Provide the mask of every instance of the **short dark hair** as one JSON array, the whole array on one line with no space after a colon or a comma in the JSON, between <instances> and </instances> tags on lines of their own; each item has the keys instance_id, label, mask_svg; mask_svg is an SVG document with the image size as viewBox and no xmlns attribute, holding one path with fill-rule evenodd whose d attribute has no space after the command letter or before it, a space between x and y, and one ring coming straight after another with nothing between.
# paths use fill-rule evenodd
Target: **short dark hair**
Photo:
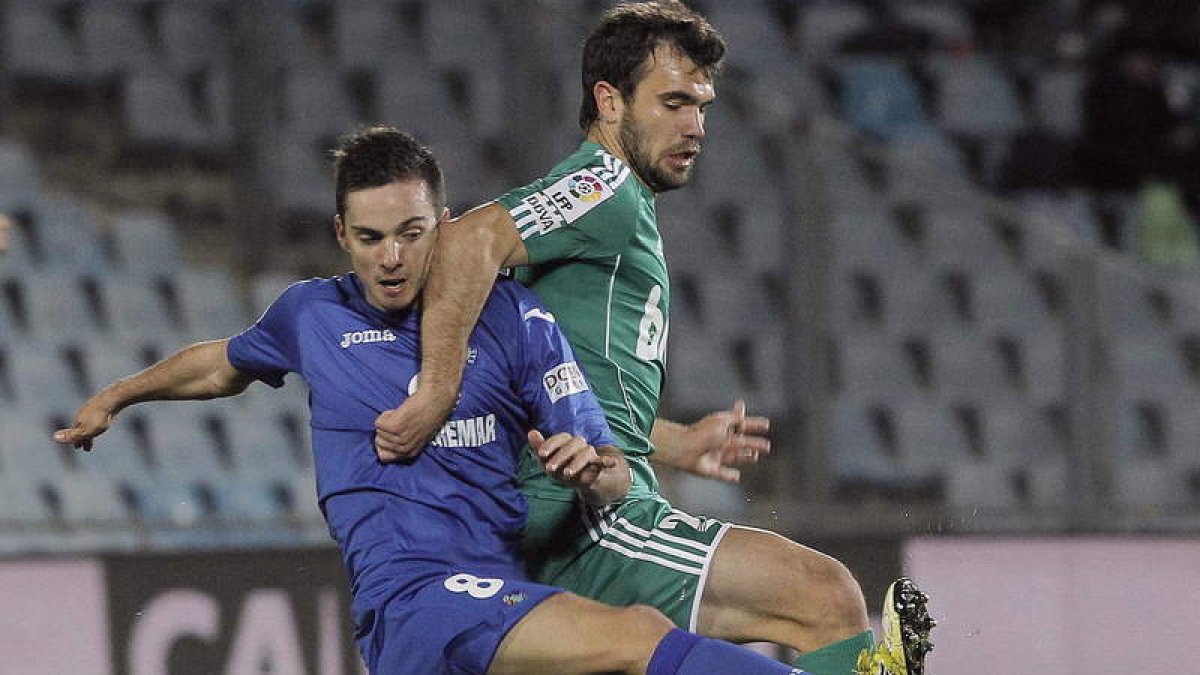
<instances>
[{"instance_id":1,"label":"short dark hair","mask_svg":"<svg viewBox=\"0 0 1200 675\"><path fill-rule=\"evenodd\" d=\"M349 192L388 185L394 182L415 178L423 180L432 192L435 209L440 212L446 205L447 200L442 172L432 152L409 134L387 125L378 125L356 131L343 137L333 152L335 174L337 215L345 216L346 198Z\"/></svg>"},{"instance_id":2,"label":"short dark hair","mask_svg":"<svg viewBox=\"0 0 1200 675\"><path fill-rule=\"evenodd\" d=\"M608 81L627 99L631 98L637 85L645 75L644 63L657 47L664 44L678 50L689 58L711 78L719 73L726 50L726 44L722 36L704 17L677 1L662 0L654 2L624 2L606 12L598 26L591 32L584 43L582 69L583 96L579 116L580 127L586 132L599 116L593 93L594 85L600 81Z\"/></svg>"}]
</instances>

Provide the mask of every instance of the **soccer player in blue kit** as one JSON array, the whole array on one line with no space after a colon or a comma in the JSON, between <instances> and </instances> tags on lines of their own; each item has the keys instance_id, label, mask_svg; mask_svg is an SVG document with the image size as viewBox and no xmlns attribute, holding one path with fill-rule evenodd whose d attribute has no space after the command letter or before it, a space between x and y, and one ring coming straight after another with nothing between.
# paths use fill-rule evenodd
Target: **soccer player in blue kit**
<instances>
[{"instance_id":1,"label":"soccer player in blue kit","mask_svg":"<svg viewBox=\"0 0 1200 675\"><path fill-rule=\"evenodd\" d=\"M318 498L350 579L357 644L371 672L378 675L632 673L657 675L802 673L740 647L676 629L665 616L648 606L617 608L527 580L517 551L527 507L515 481L522 444L529 441L550 474L596 505L623 498L630 484L629 470L556 322L533 294L514 282L498 282L471 337L461 396L449 421L419 455L407 463L381 464L373 448L376 417L412 393L418 385L420 296L440 223L448 218L442 175L433 156L408 135L388 127L375 127L347 137L336 152L337 240L350 256L353 273L290 285L253 326L232 338L196 343L141 372L108 385L82 405L70 428L57 431L54 440L88 450L124 407L149 400L214 398L242 393L255 379L279 387L286 373L299 373L309 386Z\"/></svg>"}]
</instances>

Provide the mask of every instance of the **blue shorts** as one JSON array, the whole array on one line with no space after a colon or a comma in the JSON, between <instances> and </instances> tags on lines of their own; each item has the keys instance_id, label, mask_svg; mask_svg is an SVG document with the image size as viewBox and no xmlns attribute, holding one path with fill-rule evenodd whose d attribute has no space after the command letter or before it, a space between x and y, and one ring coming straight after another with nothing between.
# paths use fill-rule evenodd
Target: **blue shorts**
<instances>
[{"instance_id":1,"label":"blue shorts","mask_svg":"<svg viewBox=\"0 0 1200 675\"><path fill-rule=\"evenodd\" d=\"M357 619L356 640L371 675L482 675L486 673L502 640L519 621L543 600L562 591L557 588L522 580L487 578L464 573L455 573L427 582L414 593L393 598L378 609L367 611Z\"/></svg>"}]
</instances>

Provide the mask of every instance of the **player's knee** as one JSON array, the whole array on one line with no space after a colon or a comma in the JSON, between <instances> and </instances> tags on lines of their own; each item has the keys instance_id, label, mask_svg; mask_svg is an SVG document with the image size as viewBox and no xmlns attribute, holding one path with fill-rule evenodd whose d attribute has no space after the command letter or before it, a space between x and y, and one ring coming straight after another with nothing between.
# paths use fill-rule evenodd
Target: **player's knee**
<instances>
[{"instance_id":1,"label":"player's knee","mask_svg":"<svg viewBox=\"0 0 1200 675\"><path fill-rule=\"evenodd\" d=\"M648 633L665 633L675 626L658 608L646 605L634 605L623 608L622 610L630 624L638 626L641 631Z\"/></svg>"},{"instance_id":2,"label":"player's knee","mask_svg":"<svg viewBox=\"0 0 1200 675\"><path fill-rule=\"evenodd\" d=\"M609 633L610 641L605 657L610 660L604 667L605 672L638 673L644 672L655 650L664 635L674 627L671 621L656 608L641 605L618 608L614 614L614 627Z\"/></svg>"},{"instance_id":3,"label":"player's knee","mask_svg":"<svg viewBox=\"0 0 1200 675\"><path fill-rule=\"evenodd\" d=\"M809 551L803 557L802 568L804 573L791 576L789 592L796 600L796 607L820 608L819 612L807 612L803 620L820 632L836 636L845 636L865 630L868 625L867 611L863 594L858 582L844 564L832 557Z\"/></svg>"},{"instance_id":4,"label":"player's knee","mask_svg":"<svg viewBox=\"0 0 1200 675\"><path fill-rule=\"evenodd\" d=\"M858 632L867 628L867 610L863 593L859 584L850 571L844 564L834 558L827 558L819 571L823 587L827 589L827 599L831 622L837 623L839 629L851 632Z\"/></svg>"}]
</instances>

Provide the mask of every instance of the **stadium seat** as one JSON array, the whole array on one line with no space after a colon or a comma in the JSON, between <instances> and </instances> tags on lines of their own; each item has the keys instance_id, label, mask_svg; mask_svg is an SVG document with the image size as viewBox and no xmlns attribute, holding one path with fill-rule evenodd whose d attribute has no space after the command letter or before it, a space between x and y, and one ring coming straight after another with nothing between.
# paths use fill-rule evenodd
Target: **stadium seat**
<instances>
[{"instance_id":1,"label":"stadium seat","mask_svg":"<svg viewBox=\"0 0 1200 675\"><path fill-rule=\"evenodd\" d=\"M858 209L842 208L833 211L830 226L834 258L832 263L836 269L854 269L863 268L876 270L886 274L895 268L911 268L921 262L919 249L912 239L906 238L894 216L884 209L868 208Z\"/></svg>"},{"instance_id":2,"label":"stadium seat","mask_svg":"<svg viewBox=\"0 0 1200 675\"><path fill-rule=\"evenodd\" d=\"M857 129L884 139L890 139L928 126L920 93L914 80L901 61L881 58L857 58L840 61L837 66L838 78L840 82L840 107L843 119Z\"/></svg>"},{"instance_id":3,"label":"stadium seat","mask_svg":"<svg viewBox=\"0 0 1200 675\"><path fill-rule=\"evenodd\" d=\"M239 290L228 273L218 268L207 269L188 267L178 271L173 276L175 294L178 299L181 314L189 336L195 340L203 340L228 337L242 331L249 323L244 310L244 303Z\"/></svg>"},{"instance_id":4,"label":"stadium seat","mask_svg":"<svg viewBox=\"0 0 1200 675\"><path fill-rule=\"evenodd\" d=\"M876 335L846 335L839 338L835 344L838 391L849 397L871 395L888 397L897 396L910 396L919 394L923 385L919 379L918 366L902 340Z\"/></svg>"},{"instance_id":5,"label":"stadium seat","mask_svg":"<svg viewBox=\"0 0 1200 675\"><path fill-rule=\"evenodd\" d=\"M283 123L286 134L303 142L325 138L335 138L352 129L361 119L355 107L355 100L345 74L337 67L320 64L294 65L285 72L283 91Z\"/></svg>"},{"instance_id":6,"label":"stadium seat","mask_svg":"<svg viewBox=\"0 0 1200 675\"><path fill-rule=\"evenodd\" d=\"M394 1L364 0L343 0L332 5L336 56L339 64L346 68L370 70L382 62L392 63L397 58L403 61L420 52L419 40L408 31L402 16L400 4Z\"/></svg>"},{"instance_id":7,"label":"stadium seat","mask_svg":"<svg viewBox=\"0 0 1200 675\"><path fill-rule=\"evenodd\" d=\"M829 441L831 464L835 491L843 498L861 502L862 498L871 497L904 500L919 494L930 495L939 490L937 471L903 465L899 459L894 414L886 399L868 398L851 395L838 397L833 406Z\"/></svg>"},{"instance_id":8,"label":"stadium seat","mask_svg":"<svg viewBox=\"0 0 1200 675\"><path fill-rule=\"evenodd\" d=\"M458 68L469 70L481 63L495 63L502 62L501 34L497 31L488 14L490 4L484 0L437 0L422 3L423 22L421 26L423 43L431 63L435 69Z\"/></svg>"},{"instance_id":9,"label":"stadium seat","mask_svg":"<svg viewBox=\"0 0 1200 675\"><path fill-rule=\"evenodd\" d=\"M727 58L730 65L749 71L758 70L771 64L788 61L792 58L786 36L772 16L766 3L760 2L737 2L733 3L712 3L708 6L706 15L709 21L721 32L729 47Z\"/></svg>"},{"instance_id":10,"label":"stadium seat","mask_svg":"<svg viewBox=\"0 0 1200 675\"><path fill-rule=\"evenodd\" d=\"M200 404L168 402L159 404L142 404L141 408L146 417L146 431L150 449L154 456L159 476L184 481L216 481L229 477L230 471L218 454L216 443Z\"/></svg>"},{"instance_id":11,"label":"stadium seat","mask_svg":"<svg viewBox=\"0 0 1200 675\"><path fill-rule=\"evenodd\" d=\"M38 481L31 480L29 476L20 475L6 469L0 473L0 488L5 496L0 502L0 551L19 550L23 548L21 535L25 534L27 530L38 529L44 530L50 526L53 515L45 492Z\"/></svg>"},{"instance_id":12,"label":"stadium seat","mask_svg":"<svg viewBox=\"0 0 1200 675\"><path fill-rule=\"evenodd\" d=\"M923 243L930 263L965 270L978 274L1014 274L1018 253L1006 246L1001 238L995 225L986 214L975 209L941 205L932 205L922 211Z\"/></svg>"},{"instance_id":13,"label":"stadium seat","mask_svg":"<svg viewBox=\"0 0 1200 675\"><path fill-rule=\"evenodd\" d=\"M286 480L291 518L302 525L316 525L323 531L325 523L323 514L319 507L315 483L315 476L311 470L302 473L296 474ZM324 538L327 539L328 535L324 533Z\"/></svg>"},{"instance_id":14,"label":"stadium seat","mask_svg":"<svg viewBox=\"0 0 1200 675\"><path fill-rule=\"evenodd\" d=\"M884 267L878 270L882 280L881 295L882 328L889 335L899 338L911 336L926 336L958 327L953 298L944 279L932 273L928 267L897 265L889 269Z\"/></svg>"},{"instance_id":15,"label":"stadium seat","mask_svg":"<svg viewBox=\"0 0 1200 675\"><path fill-rule=\"evenodd\" d=\"M157 473L158 467L152 465L135 429L139 425L134 419L140 415L135 409L122 414L108 430L94 441L93 450L85 453L80 452L75 455L75 463L81 475L88 476L102 476L115 481L135 483L152 479ZM68 423L65 417L63 423Z\"/></svg>"},{"instance_id":16,"label":"stadium seat","mask_svg":"<svg viewBox=\"0 0 1200 675\"><path fill-rule=\"evenodd\" d=\"M7 4L5 22L6 47L4 57L7 68L14 76L48 84L82 84L86 79L83 58L71 37L60 11L62 3L54 3L41 0L16 0Z\"/></svg>"},{"instance_id":17,"label":"stadium seat","mask_svg":"<svg viewBox=\"0 0 1200 675\"><path fill-rule=\"evenodd\" d=\"M279 191L282 204L286 209L307 213L331 213L334 205L334 190L320 145L313 142L296 142L284 141L278 149L276 172L280 179Z\"/></svg>"},{"instance_id":18,"label":"stadium seat","mask_svg":"<svg viewBox=\"0 0 1200 675\"><path fill-rule=\"evenodd\" d=\"M883 161L887 195L893 203L936 204L961 204L976 192L970 171L960 150L951 140L937 131L923 130L899 135L889 140L884 149Z\"/></svg>"},{"instance_id":19,"label":"stadium seat","mask_svg":"<svg viewBox=\"0 0 1200 675\"><path fill-rule=\"evenodd\" d=\"M110 226L116 257L122 269L127 273L137 275L172 274L184 268L181 245L173 222L159 212L148 210L126 210L115 215Z\"/></svg>"},{"instance_id":20,"label":"stadium seat","mask_svg":"<svg viewBox=\"0 0 1200 675\"><path fill-rule=\"evenodd\" d=\"M872 20L870 13L862 4L855 2L814 2L805 4L799 16L799 25L794 31L799 40L799 47L805 56L819 61L827 59L835 53L841 41L853 34L869 26Z\"/></svg>"},{"instance_id":21,"label":"stadium seat","mask_svg":"<svg viewBox=\"0 0 1200 675\"><path fill-rule=\"evenodd\" d=\"M0 429L4 429L0 445L0 469L5 475L21 477L32 482L42 481L52 483L59 477L73 469L71 450L54 442L51 438L52 429L49 416L43 411L28 407L14 407L0 411Z\"/></svg>"},{"instance_id":22,"label":"stadium seat","mask_svg":"<svg viewBox=\"0 0 1200 675\"><path fill-rule=\"evenodd\" d=\"M1036 458L1063 458L1065 451L1063 445L1064 437L1059 434L1049 410L1022 400L1011 399L1004 401L992 401L981 408L981 434L983 455L989 463L1011 467L1023 465Z\"/></svg>"},{"instance_id":23,"label":"stadium seat","mask_svg":"<svg viewBox=\"0 0 1200 675\"><path fill-rule=\"evenodd\" d=\"M161 477L150 481L137 483L133 485L135 503L138 517L145 526L159 528L191 528L200 525L208 515L207 508L202 502L194 485L178 479ZM186 542L187 535L180 537Z\"/></svg>"},{"instance_id":24,"label":"stadium seat","mask_svg":"<svg viewBox=\"0 0 1200 675\"><path fill-rule=\"evenodd\" d=\"M39 250L42 256L42 269L61 270L71 274L83 273L103 273L111 266L106 242L95 214L95 207L76 198L60 194L47 193L30 206L32 233L36 238Z\"/></svg>"},{"instance_id":25,"label":"stadium seat","mask_svg":"<svg viewBox=\"0 0 1200 675\"><path fill-rule=\"evenodd\" d=\"M147 66L156 60L145 27L146 23L141 16L142 7L130 3L101 0L90 0L81 6L78 21L78 33L80 37L83 60L91 77L97 80L113 78L129 71Z\"/></svg>"},{"instance_id":26,"label":"stadium seat","mask_svg":"<svg viewBox=\"0 0 1200 675\"><path fill-rule=\"evenodd\" d=\"M185 334L177 324L175 308L168 302L167 289L163 280L157 277L151 278L113 275L98 278L98 288L106 312L109 332L115 338L126 340L135 345L153 344L169 348L182 346Z\"/></svg>"},{"instance_id":27,"label":"stadium seat","mask_svg":"<svg viewBox=\"0 0 1200 675\"><path fill-rule=\"evenodd\" d=\"M947 464L973 457L971 442L962 421L956 416L946 396L935 399L915 398L899 402L894 408L898 454L901 463L914 473L942 472Z\"/></svg>"},{"instance_id":28,"label":"stadium seat","mask_svg":"<svg viewBox=\"0 0 1200 675\"><path fill-rule=\"evenodd\" d=\"M1172 314L1171 295L1141 271L1128 265L1127 261L1102 261L1097 278L1100 312L1100 323L1106 335L1118 337L1143 334L1156 335L1169 327Z\"/></svg>"},{"instance_id":29,"label":"stadium seat","mask_svg":"<svg viewBox=\"0 0 1200 675\"><path fill-rule=\"evenodd\" d=\"M423 142L437 148L439 144L461 144L464 140L473 138L472 132L450 96L446 83L430 69L407 70L390 68L377 68L378 109L383 111L389 122L412 133Z\"/></svg>"},{"instance_id":30,"label":"stadium seat","mask_svg":"<svg viewBox=\"0 0 1200 675\"><path fill-rule=\"evenodd\" d=\"M940 396L972 400L1001 399L1015 394L1019 381L1019 375L1004 358L995 339L988 336L965 331L957 333L945 333L932 336L929 341L931 349L935 385Z\"/></svg>"},{"instance_id":31,"label":"stadium seat","mask_svg":"<svg viewBox=\"0 0 1200 675\"><path fill-rule=\"evenodd\" d=\"M1033 116L1038 126L1061 139L1068 140L1078 139L1082 130L1083 106L1082 94L1086 75L1082 68L1072 67L1057 67L1038 71L1034 76L1032 99Z\"/></svg>"},{"instance_id":32,"label":"stadium seat","mask_svg":"<svg viewBox=\"0 0 1200 675\"><path fill-rule=\"evenodd\" d=\"M944 49L960 48L972 45L974 41L971 21L963 5L952 2L906 2L896 3L892 10L898 23L923 30L933 37L935 45Z\"/></svg>"},{"instance_id":33,"label":"stadium seat","mask_svg":"<svg viewBox=\"0 0 1200 675\"><path fill-rule=\"evenodd\" d=\"M948 57L934 58L929 67L937 87L937 118L941 126L951 133L974 139L981 139L1009 137L1026 127L1027 123L1014 85L996 63L984 57Z\"/></svg>"},{"instance_id":34,"label":"stadium seat","mask_svg":"<svg viewBox=\"0 0 1200 675\"><path fill-rule=\"evenodd\" d=\"M961 512L970 511L973 515L1011 512L1024 506L1021 496L1015 488L1012 467L1006 463L959 460L946 465L947 484L946 489L946 505Z\"/></svg>"},{"instance_id":35,"label":"stadium seat","mask_svg":"<svg viewBox=\"0 0 1200 675\"><path fill-rule=\"evenodd\" d=\"M46 410L58 406L73 406L82 402L79 375L72 367L62 347L54 341L40 342L22 342L3 344L4 363L17 405L31 411Z\"/></svg>"},{"instance_id":36,"label":"stadium seat","mask_svg":"<svg viewBox=\"0 0 1200 675\"><path fill-rule=\"evenodd\" d=\"M220 8L214 3L198 3L191 0L169 0L162 4L158 17L158 40L167 63L172 71L182 73L214 68L223 68L228 65L231 47L231 32L226 14L229 8Z\"/></svg>"},{"instance_id":37,"label":"stadium seat","mask_svg":"<svg viewBox=\"0 0 1200 675\"><path fill-rule=\"evenodd\" d=\"M723 236L730 233L718 233L716 224L710 220L710 212L697 200L688 198L684 191L673 191L665 194L658 198L656 213L668 269L674 274L703 274L713 269L714 265L732 264L734 251Z\"/></svg>"},{"instance_id":38,"label":"stadium seat","mask_svg":"<svg viewBox=\"0 0 1200 675\"><path fill-rule=\"evenodd\" d=\"M670 337L668 357L672 365L665 390L665 395L671 409L687 416L725 409L729 406L734 396L745 395L745 389L738 379L736 368L728 346L716 338L700 332L688 333L673 331Z\"/></svg>"},{"instance_id":39,"label":"stadium seat","mask_svg":"<svg viewBox=\"0 0 1200 675\"><path fill-rule=\"evenodd\" d=\"M267 406L249 408L240 406L236 409L226 411L221 417L225 436L237 475L262 479L274 478L283 479L311 465L308 448L297 444L284 424L280 412ZM307 430L301 430L303 436Z\"/></svg>"},{"instance_id":40,"label":"stadium seat","mask_svg":"<svg viewBox=\"0 0 1200 675\"><path fill-rule=\"evenodd\" d=\"M131 149L159 152L193 152L207 150L215 145L213 132L207 127L202 112L194 103L181 76L153 66L147 66L129 73L122 78L121 95L121 111L123 126L123 139Z\"/></svg>"},{"instance_id":41,"label":"stadium seat","mask_svg":"<svg viewBox=\"0 0 1200 675\"><path fill-rule=\"evenodd\" d=\"M281 497L282 483L277 484L265 478L240 477L209 483L207 487L213 496L216 517L230 524L249 524L268 525L275 524L287 515L286 506ZM278 481L286 479L287 475L277 477Z\"/></svg>"},{"instance_id":42,"label":"stadium seat","mask_svg":"<svg viewBox=\"0 0 1200 675\"><path fill-rule=\"evenodd\" d=\"M129 506L124 500L121 494L119 477L93 474L67 473L57 477L55 485L61 501L62 519L70 525L79 528L116 528L132 525L133 520Z\"/></svg>"}]
</instances>

